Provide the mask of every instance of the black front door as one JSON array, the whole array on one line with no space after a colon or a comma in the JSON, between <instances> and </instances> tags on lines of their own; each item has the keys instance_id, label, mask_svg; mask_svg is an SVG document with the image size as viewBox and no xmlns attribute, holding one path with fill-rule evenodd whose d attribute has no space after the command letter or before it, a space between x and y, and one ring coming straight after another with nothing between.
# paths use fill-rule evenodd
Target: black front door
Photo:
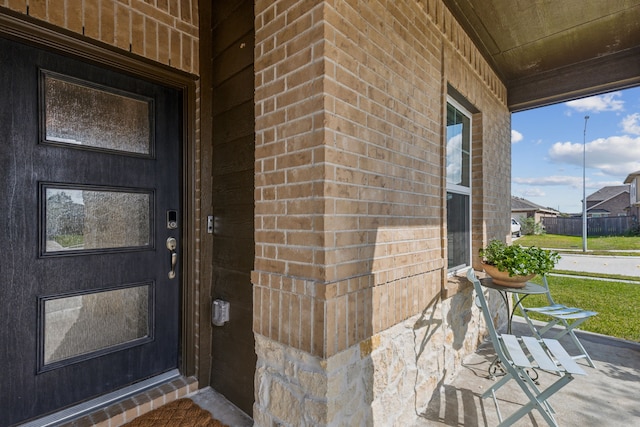
<instances>
[{"instance_id":1,"label":"black front door","mask_svg":"<svg viewBox=\"0 0 640 427\"><path fill-rule=\"evenodd\" d=\"M41 416L177 368L179 339L179 263L180 233L181 93L146 81L12 41L0 37L0 200L4 207L0 230L4 243L0 253L0 426L10 425Z\"/></svg>"}]
</instances>

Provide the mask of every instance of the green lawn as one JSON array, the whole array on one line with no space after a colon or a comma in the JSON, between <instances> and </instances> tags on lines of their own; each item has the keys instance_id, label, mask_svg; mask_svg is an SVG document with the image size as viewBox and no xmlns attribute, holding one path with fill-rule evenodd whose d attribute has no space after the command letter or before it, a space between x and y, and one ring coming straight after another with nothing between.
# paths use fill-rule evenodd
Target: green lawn
<instances>
[{"instance_id":1,"label":"green lawn","mask_svg":"<svg viewBox=\"0 0 640 427\"><path fill-rule=\"evenodd\" d=\"M548 279L552 296L557 303L595 311L599 314L580 325L580 329L629 340L640 342L640 278L588 273L583 273L554 270L554 273L606 278L607 280L595 280L587 278L574 278L551 275ZM628 255L638 256L639 253L615 252L630 250L640 251L640 237L613 236L615 237L587 237L587 249L591 254ZM546 235L525 235L516 241L523 246L535 246L554 249L561 253L563 250L582 251L582 238L578 236ZM530 295L525 302L532 306L548 305L545 296ZM543 316L534 314L532 317L539 320L549 320ZM632 280L638 283L624 283L619 280ZM533 281L541 284L541 278L537 277Z\"/></svg>"},{"instance_id":2,"label":"green lawn","mask_svg":"<svg viewBox=\"0 0 640 427\"><path fill-rule=\"evenodd\" d=\"M607 281L588 279L550 276L548 280L552 296L557 303L573 306L595 311L600 313L580 325L580 329L633 341L640 342L640 284L618 282L614 280ZM538 295L530 295L526 300L528 306L538 306L547 305L546 297ZM531 317L541 320L549 320L538 314ZM541 283L541 277L535 277L534 282Z\"/></svg>"},{"instance_id":3,"label":"green lawn","mask_svg":"<svg viewBox=\"0 0 640 427\"><path fill-rule=\"evenodd\" d=\"M518 239L517 243L523 246L536 246L545 248L577 250L582 250L582 238L579 236L570 236L546 234L542 235L525 235ZM587 237L587 247L588 251L640 250L640 237L614 236L610 237Z\"/></svg>"},{"instance_id":4,"label":"green lawn","mask_svg":"<svg viewBox=\"0 0 640 427\"><path fill-rule=\"evenodd\" d=\"M82 245L83 241L83 235L59 235L55 236L54 240L62 246L62 247L67 248L75 246Z\"/></svg>"}]
</instances>

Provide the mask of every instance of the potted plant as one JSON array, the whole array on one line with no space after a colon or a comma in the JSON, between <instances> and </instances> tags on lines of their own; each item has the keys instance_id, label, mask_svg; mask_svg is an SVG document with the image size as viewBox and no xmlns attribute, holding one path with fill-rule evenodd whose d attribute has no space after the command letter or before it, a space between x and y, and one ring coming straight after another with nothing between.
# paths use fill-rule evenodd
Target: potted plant
<instances>
[{"instance_id":1,"label":"potted plant","mask_svg":"<svg viewBox=\"0 0 640 427\"><path fill-rule=\"evenodd\" d=\"M557 252L536 247L524 247L518 244L508 245L497 239L492 239L486 247L479 250L479 254L482 259L485 272L492 277L494 283L499 285L513 287L524 287L526 282L538 274L545 274L549 272L554 268L560 257Z\"/></svg>"}]
</instances>

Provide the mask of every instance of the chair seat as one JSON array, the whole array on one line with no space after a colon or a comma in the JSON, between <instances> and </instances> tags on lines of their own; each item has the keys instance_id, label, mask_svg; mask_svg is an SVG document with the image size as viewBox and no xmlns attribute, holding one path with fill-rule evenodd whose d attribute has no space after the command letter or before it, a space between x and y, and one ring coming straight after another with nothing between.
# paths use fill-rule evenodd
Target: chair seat
<instances>
[{"instance_id":1,"label":"chair seat","mask_svg":"<svg viewBox=\"0 0 640 427\"><path fill-rule=\"evenodd\" d=\"M559 305L553 305L555 306L539 307L534 308L530 307L523 308L527 311L534 312L551 316L556 317L561 317L567 319L577 319L582 318L591 317L598 314L597 312L584 310L579 308L571 307L567 307Z\"/></svg>"},{"instance_id":2,"label":"chair seat","mask_svg":"<svg viewBox=\"0 0 640 427\"><path fill-rule=\"evenodd\" d=\"M535 368L551 372L561 373L566 372L578 375L586 375L585 371L578 365L557 340L551 339L544 339L540 341L534 337L526 336L519 337L507 334L503 334L499 336L505 346L506 354L510 357L510 361L516 366L522 368ZM545 349L541 344L544 343Z\"/></svg>"},{"instance_id":3,"label":"chair seat","mask_svg":"<svg viewBox=\"0 0 640 427\"><path fill-rule=\"evenodd\" d=\"M546 306L540 307L527 307L526 310L531 311L542 311L560 309L566 308L566 306L559 304L555 304L553 305Z\"/></svg>"},{"instance_id":4,"label":"chair seat","mask_svg":"<svg viewBox=\"0 0 640 427\"><path fill-rule=\"evenodd\" d=\"M520 298L518 306L525 320L533 333L537 338L541 339L544 334L551 331L556 327L561 328L560 332L556 332L553 338L558 339L568 334L576 346L579 352L573 359L585 359L590 366L595 368L595 364L582 344L574 332L575 329L588 319L598 314L597 312L576 307L569 307L565 305L555 303L551 295L546 275L542 275L543 285L546 291L545 295L549 305L541 307L529 307L524 304L524 298ZM529 317L527 313L537 313L549 317L549 319L544 327L536 326Z\"/></svg>"}]
</instances>

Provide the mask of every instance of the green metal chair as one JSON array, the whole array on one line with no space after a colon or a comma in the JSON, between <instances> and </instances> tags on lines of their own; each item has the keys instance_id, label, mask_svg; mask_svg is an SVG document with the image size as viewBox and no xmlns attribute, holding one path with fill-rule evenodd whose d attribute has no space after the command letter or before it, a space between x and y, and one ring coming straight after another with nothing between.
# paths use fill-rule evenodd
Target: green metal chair
<instances>
[{"instance_id":1,"label":"green metal chair","mask_svg":"<svg viewBox=\"0 0 640 427\"><path fill-rule=\"evenodd\" d=\"M577 360L584 358L591 367L595 368L596 366L586 350L575 334L574 329L590 318L598 314L597 312L567 306L555 303L551 295L546 275L543 275L543 285L546 289L546 295L549 305L541 307L527 307L521 302L519 305L519 309L534 335L541 340L543 335L557 325L561 328L559 332L550 338L559 339L568 334L581 353L572 357ZM551 319L542 327L535 325L528 313L539 313ZM517 292L517 289L513 291Z\"/></svg>"},{"instance_id":2,"label":"green metal chair","mask_svg":"<svg viewBox=\"0 0 640 427\"><path fill-rule=\"evenodd\" d=\"M474 269L468 269L467 278L473 283L476 294L476 304L480 307L484 317L491 341L506 375L495 383L483 394L482 399L492 396L500 422L499 427L509 426L536 408L550 426L558 426L557 422L554 417L555 412L547 400L555 393L574 379L574 375L587 375L584 371L566 351L558 341L553 339L539 339L535 337L527 336L518 337L507 334L498 334L493 324L493 318L489 310L482 285L475 275ZM502 416L496 395L496 391L511 380L514 380L530 400L526 404L505 419ZM536 369L549 372L560 376L555 381L542 391L529 376L530 369Z\"/></svg>"}]
</instances>

